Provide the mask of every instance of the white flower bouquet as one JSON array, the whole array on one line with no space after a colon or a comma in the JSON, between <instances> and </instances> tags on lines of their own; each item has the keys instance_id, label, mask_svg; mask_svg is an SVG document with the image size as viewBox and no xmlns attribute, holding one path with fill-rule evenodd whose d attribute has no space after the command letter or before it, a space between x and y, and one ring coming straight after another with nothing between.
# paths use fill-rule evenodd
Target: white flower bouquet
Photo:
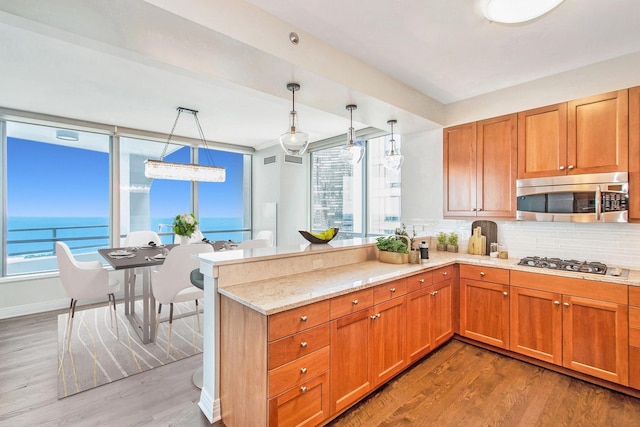
<instances>
[{"instance_id":1,"label":"white flower bouquet","mask_svg":"<svg viewBox=\"0 0 640 427\"><path fill-rule=\"evenodd\" d=\"M189 237L193 234L196 229L198 222L194 214L185 212L175 217L172 224L173 230L176 235Z\"/></svg>"}]
</instances>

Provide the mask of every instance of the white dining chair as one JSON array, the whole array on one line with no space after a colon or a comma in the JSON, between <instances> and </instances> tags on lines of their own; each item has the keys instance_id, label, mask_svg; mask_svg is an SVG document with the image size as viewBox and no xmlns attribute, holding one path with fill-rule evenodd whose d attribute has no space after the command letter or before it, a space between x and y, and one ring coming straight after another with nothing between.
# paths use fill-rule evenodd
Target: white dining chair
<instances>
[{"instance_id":1,"label":"white dining chair","mask_svg":"<svg viewBox=\"0 0 640 427\"><path fill-rule=\"evenodd\" d=\"M200 326L198 299L204 298L204 291L191 284L190 275L193 270L199 267L200 262L193 257L195 254L213 252L213 247L208 244L189 244L173 247L170 251L161 267L156 271L151 271L151 282L153 294L159 305L156 319L155 338L157 340L162 304L170 304L168 341L166 357L169 358L171 344L173 316L173 303L195 301L195 311L199 330Z\"/></svg>"},{"instance_id":2,"label":"white dining chair","mask_svg":"<svg viewBox=\"0 0 640 427\"><path fill-rule=\"evenodd\" d=\"M268 247L272 247L274 238L273 236L273 232L269 230L262 230L258 232L254 238L254 240L259 240L264 239L268 240Z\"/></svg>"},{"instance_id":3,"label":"white dining chair","mask_svg":"<svg viewBox=\"0 0 640 427\"><path fill-rule=\"evenodd\" d=\"M266 239L255 239L251 240L246 240L238 243L236 247L238 249L245 249L264 248L269 247L269 241Z\"/></svg>"},{"instance_id":4,"label":"white dining chair","mask_svg":"<svg viewBox=\"0 0 640 427\"><path fill-rule=\"evenodd\" d=\"M108 272L99 261L78 262L73 256L68 246L62 242L56 242L56 254L61 281L67 295L71 299L64 340L67 340L67 351L70 351L72 329L77 301L81 299L94 299L108 295L109 303L113 303L113 311L109 310L111 319L111 327L115 316L116 335L119 339L118 324L116 310L115 294L120 288L119 281L109 277Z\"/></svg>"},{"instance_id":5,"label":"white dining chair","mask_svg":"<svg viewBox=\"0 0 640 427\"><path fill-rule=\"evenodd\" d=\"M161 239L157 233L153 231L147 230L143 230L139 231L134 231L129 233L125 238L124 243L124 247L133 247L146 246L153 242L157 245L161 245L162 243Z\"/></svg>"}]
</instances>

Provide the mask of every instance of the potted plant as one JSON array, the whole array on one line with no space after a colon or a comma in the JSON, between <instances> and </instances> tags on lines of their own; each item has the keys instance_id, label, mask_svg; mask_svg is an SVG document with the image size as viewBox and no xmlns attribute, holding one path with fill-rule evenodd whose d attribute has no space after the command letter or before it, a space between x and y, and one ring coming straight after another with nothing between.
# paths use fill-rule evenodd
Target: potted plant
<instances>
[{"instance_id":1,"label":"potted plant","mask_svg":"<svg viewBox=\"0 0 640 427\"><path fill-rule=\"evenodd\" d=\"M377 238L377 241L376 245L379 251L379 261L389 263L397 264L408 263L409 261L409 254L408 249L409 239L405 236L386 236Z\"/></svg>"},{"instance_id":2,"label":"potted plant","mask_svg":"<svg viewBox=\"0 0 640 427\"><path fill-rule=\"evenodd\" d=\"M446 251L447 249L447 234L444 232L439 232L436 237L438 242L437 246L437 250L440 251Z\"/></svg>"},{"instance_id":3,"label":"potted plant","mask_svg":"<svg viewBox=\"0 0 640 427\"><path fill-rule=\"evenodd\" d=\"M174 233L178 236L180 236L180 244L188 244L190 238L195 231L197 227L198 223L194 214L185 212L175 217L172 225Z\"/></svg>"},{"instance_id":4,"label":"potted plant","mask_svg":"<svg viewBox=\"0 0 640 427\"><path fill-rule=\"evenodd\" d=\"M458 252L458 236L455 232L451 232L448 236L447 243L447 251L450 252Z\"/></svg>"}]
</instances>

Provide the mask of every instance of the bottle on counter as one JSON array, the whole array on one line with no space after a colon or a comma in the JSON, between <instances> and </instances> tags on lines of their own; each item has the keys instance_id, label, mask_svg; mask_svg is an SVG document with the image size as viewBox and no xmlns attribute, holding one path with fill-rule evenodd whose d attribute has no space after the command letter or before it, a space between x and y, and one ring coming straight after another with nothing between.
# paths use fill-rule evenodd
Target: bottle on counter
<instances>
[{"instance_id":1,"label":"bottle on counter","mask_svg":"<svg viewBox=\"0 0 640 427\"><path fill-rule=\"evenodd\" d=\"M428 245L426 241L422 241L419 245L420 257L421 262L424 263L428 262L429 256L429 249Z\"/></svg>"}]
</instances>

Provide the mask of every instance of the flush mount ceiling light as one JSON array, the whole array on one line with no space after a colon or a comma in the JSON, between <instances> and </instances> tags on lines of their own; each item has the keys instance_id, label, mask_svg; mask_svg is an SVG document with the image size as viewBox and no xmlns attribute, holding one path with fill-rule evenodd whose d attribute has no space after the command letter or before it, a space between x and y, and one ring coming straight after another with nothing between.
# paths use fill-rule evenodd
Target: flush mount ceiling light
<instances>
[{"instance_id":1,"label":"flush mount ceiling light","mask_svg":"<svg viewBox=\"0 0 640 427\"><path fill-rule=\"evenodd\" d=\"M355 130L353 126L353 110L357 109L357 105L351 104L346 106L346 108L350 113L350 126L347 135L347 144L340 150L340 157L346 162L351 165L356 165L363 157L365 152L365 148L362 143L362 141L356 141Z\"/></svg>"},{"instance_id":2,"label":"flush mount ceiling light","mask_svg":"<svg viewBox=\"0 0 640 427\"><path fill-rule=\"evenodd\" d=\"M207 156L209 153L208 147L199 121L197 115L198 111L182 107L177 108L178 113L159 161L157 160L147 160L144 162L145 166L145 176L149 178L191 181L214 182L224 182L226 178L226 171L223 167L167 162L163 161L182 111L193 114L200 137L204 147L207 148Z\"/></svg>"},{"instance_id":3,"label":"flush mount ceiling light","mask_svg":"<svg viewBox=\"0 0 640 427\"><path fill-rule=\"evenodd\" d=\"M79 140L79 136L78 132L74 131L61 129L57 129L56 132L56 138L61 140L68 141L77 141Z\"/></svg>"},{"instance_id":4,"label":"flush mount ceiling light","mask_svg":"<svg viewBox=\"0 0 640 427\"><path fill-rule=\"evenodd\" d=\"M308 134L297 129L297 113L295 110L295 92L300 89L300 85L296 83L287 83L287 89L292 92L292 109L289 118L289 130L280 136L279 141L285 153L291 155L301 156L307 149L309 142L309 136Z\"/></svg>"},{"instance_id":5,"label":"flush mount ceiling light","mask_svg":"<svg viewBox=\"0 0 640 427\"><path fill-rule=\"evenodd\" d=\"M401 154L399 149L396 145L396 142L394 138L393 127L397 122L397 120L388 120L387 122L391 127L391 138L388 143L388 145L385 149L385 155L383 159L383 166L387 169L392 171L396 171L400 169L402 165L404 158Z\"/></svg>"},{"instance_id":6,"label":"flush mount ceiling light","mask_svg":"<svg viewBox=\"0 0 640 427\"><path fill-rule=\"evenodd\" d=\"M537 18L549 12L565 0L488 0L484 8L484 15L489 21L501 23L512 24L527 22Z\"/></svg>"}]
</instances>

